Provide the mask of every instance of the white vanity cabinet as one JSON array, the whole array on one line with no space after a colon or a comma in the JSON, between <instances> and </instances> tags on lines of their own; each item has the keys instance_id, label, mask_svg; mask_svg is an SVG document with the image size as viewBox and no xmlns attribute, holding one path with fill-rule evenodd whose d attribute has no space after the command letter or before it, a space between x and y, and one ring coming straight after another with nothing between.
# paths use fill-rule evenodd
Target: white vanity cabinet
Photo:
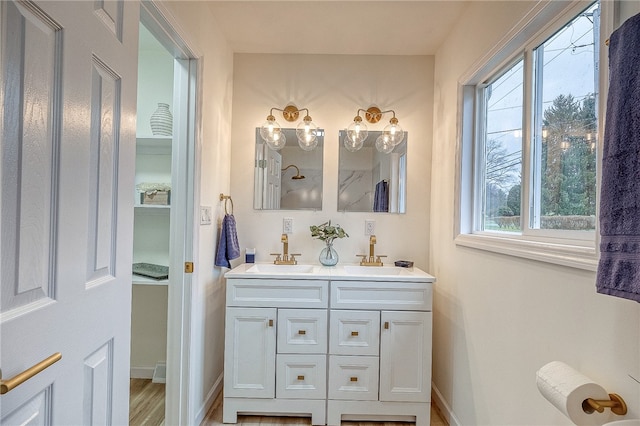
<instances>
[{"instance_id":1,"label":"white vanity cabinet","mask_svg":"<svg viewBox=\"0 0 640 426\"><path fill-rule=\"evenodd\" d=\"M435 278L417 269L409 270L387 269L365 270L362 275L350 273L341 268L313 268L312 272L300 273L267 272L251 273L251 265L242 265L227 273L227 307L226 320L223 422L236 424L238 413L311 416L313 425L340 425L342 420L403 421L416 421L417 426L428 426L430 421L431 358L432 324L432 288ZM381 271L396 274L389 277L381 275Z\"/></svg>"},{"instance_id":2,"label":"white vanity cabinet","mask_svg":"<svg viewBox=\"0 0 640 426\"><path fill-rule=\"evenodd\" d=\"M384 420L411 421L415 418L417 426L428 426L430 421L431 359L432 325L432 282L426 282L331 280L329 371L327 421L328 425L340 425L342 420Z\"/></svg>"},{"instance_id":3,"label":"white vanity cabinet","mask_svg":"<svg viewBox=\"0 0 640 426\"><path fill-rule=\"evenodd\" d=\"M238 413L285 413L311 416L313 425L326 425L326 397L328 280L227 279L227 305L225 329L225 356L223 422L236 424Z\"/></svg>"}]
</instances>

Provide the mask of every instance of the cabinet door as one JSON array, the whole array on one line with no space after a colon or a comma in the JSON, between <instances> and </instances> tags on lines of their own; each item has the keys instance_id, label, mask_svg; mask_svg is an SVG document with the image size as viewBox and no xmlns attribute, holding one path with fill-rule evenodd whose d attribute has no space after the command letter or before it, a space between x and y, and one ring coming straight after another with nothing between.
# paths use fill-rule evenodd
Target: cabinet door
<instances>
[{"instance_id":1,"label":"cabinet door","mask_svg":"<svg viewBox=\"0 0 640 426\"><path fill-rule=\"evenodd\" d=\"M432 312L392 311L382 311L381 316L380 390L380 401L387 401L428 402L430 398L431 378Z\"/></svg>"},{"instance_id":2,"label":"cabinet door","mask_svg":"<svg viewBox=\"0 0 640 426\"><path fill-rule=\"evenodd\" d=\"M376 401L378 397L379 358L372 356L352 356L330 355L329 360L329 383L328 398L336 400L369 401Z\"/></svg>"},{"instance_id":3,"label":"cabinet door","mask_svg":"<svg viewBox=\"0 0 640 426\"><path fill-rule=\"evenodd\" d=\"M276 308L233 308L227 307L225 333L225 366L224 383L225 397L270 398L274 398L275 394L276 312Z\"/></svg>"},{"instance_id":4,"label":"cabinet door","mask_svg":"<svg viewBox=\"0 0 640 426\"><path fill-rule=\"evenodd\" d=\"M278 314L277 351L281 354L287 353L294 354L301 354L305 353L316 354L325 354L327 351L327 311L316 309L279 309Z\"/></svg>"},{"instance_id":5,"label":"cabinet door","mask_svg":"<svg viewBox=\"0 0 640 426\"><path fill-rule=\"evenodd\" d=\"M380 311L372 311L338 310L331 310L330 329L330 353L340 355L363 355L378 356L379 348Z\"/></svg>"},{"instance_id":6,"label":"cabinet door","mask_svg":"<svg viewBox=\"0 0 640 426\"><path fill-rule=\"evenodd\" d=\"M276 397L286 399L326 399L326 387L327 379L326 375L327 365L326 355L277 354Z\"/></svg>"}]
</instances>

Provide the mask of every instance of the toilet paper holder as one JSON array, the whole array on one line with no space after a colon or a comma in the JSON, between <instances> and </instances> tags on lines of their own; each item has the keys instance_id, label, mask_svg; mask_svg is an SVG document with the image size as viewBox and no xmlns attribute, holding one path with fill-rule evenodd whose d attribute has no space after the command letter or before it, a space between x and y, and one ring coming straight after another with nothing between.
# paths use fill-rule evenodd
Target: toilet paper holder
<instances>
[{"instance_id":1,"label":"toilet paper holder","mask_svg":"<svg viewBox=\"0 0 640 426\"><path fill-rule=\"evenodd\" d=\"M585 399L582 404L582 408L585 413L590 414L597 410L601 414L605 408L611 408L612 413L619 415L625 415L627 412L627 406L623 398L617 394L613 393L609 394L610 400L597 400L590 398Z\"/></svg>"}]
</instances>

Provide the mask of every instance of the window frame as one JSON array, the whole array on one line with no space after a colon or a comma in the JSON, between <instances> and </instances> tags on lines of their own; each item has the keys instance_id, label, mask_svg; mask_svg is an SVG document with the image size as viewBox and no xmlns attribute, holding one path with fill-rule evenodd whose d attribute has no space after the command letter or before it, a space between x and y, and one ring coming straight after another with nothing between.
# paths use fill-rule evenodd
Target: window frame
<instances>
[{"instance_id":1,"label":"window frame","mask_svg":"<svg viewBox=\"0 0 640 426\"><path fill-rule=\"evenodd\" d=\"M459 100L458 140L459 146L457 162L455 243L458 245L593 271L597 268L598 227L595 231L545 230L530 228L530 210L533 196L532 185L534 114L534 105L531 94L534 88L534 50L570 22L594 1L577 0L569 4L558 2L540 2L520 21L528 24L510 32L459 80ZM482 197L475 195L483 193L483 180L475 178L483 171L484 161L478 161L485 146L478 144L478 135L484 135L478 109L483 104L481 89L519 60L523 60L523 85L524 95L523 114L521 216L521 232L487 231L481 230ZM607 90L608 66L604 34L609 34L613 26L615 2L600 0L600 29L598 40L600 48L598 73L599 89L597 108L598 122L598 133L596 159L599 163L604 125L604 109ZM598 163L595 193L599 194L600 168ZM596 218L599 209L596 205Z\"/></svg>"}]
</instances>

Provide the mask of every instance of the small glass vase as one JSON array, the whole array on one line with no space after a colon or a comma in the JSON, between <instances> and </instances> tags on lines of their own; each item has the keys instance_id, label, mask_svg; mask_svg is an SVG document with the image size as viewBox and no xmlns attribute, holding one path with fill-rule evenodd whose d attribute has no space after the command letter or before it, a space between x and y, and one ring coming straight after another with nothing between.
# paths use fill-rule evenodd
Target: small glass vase
<instances>
[{"instance_id":1,"label":"small glass vase","mask_svg":"<svg viewBox=\"0 0 640 426\"><path fill-rule=\"evenodd\" d=\"M339 259L338 253L336 251L333 247L332 244L327 242L325 248L324 247L320 253L319 258L320 263L325 266L334 266L338 263Z\"/></svg>"}]
</instances>

